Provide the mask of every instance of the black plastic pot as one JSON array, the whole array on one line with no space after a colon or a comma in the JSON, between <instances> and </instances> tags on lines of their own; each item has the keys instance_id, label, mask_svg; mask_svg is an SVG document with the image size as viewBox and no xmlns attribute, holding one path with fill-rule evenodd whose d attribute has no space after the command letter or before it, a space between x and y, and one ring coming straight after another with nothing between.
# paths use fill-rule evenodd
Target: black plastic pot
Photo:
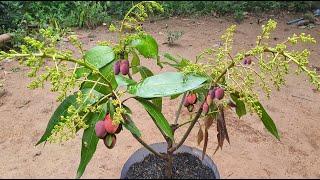
<instances>
[{"instance_id":1,"label":"black plastic pot","mask_svg":"<svg viewBox=\"0 0 320 180\"><path fill-rule=\"evenodd\" d=\"M130 167L134 164L143 161L145 157L152 153L148 151L148 150L143 147L139 149L134 153L133 153L123 166L120 179L125 179L125 178ZM193 155L201 159L202 153L202 151L196 148L191 147L183 145L180 148L175 151L175 153L188 153ZM205 156L202 162L205 165L212 169L215 175L214 179L220 179L220 175L218 171L217 167L210 157L206 155ZM161 153L166 153L167 149L167 143L161 142L163 143L157 143L149 145L158 152Z\"/></svg>"}]
</instances>

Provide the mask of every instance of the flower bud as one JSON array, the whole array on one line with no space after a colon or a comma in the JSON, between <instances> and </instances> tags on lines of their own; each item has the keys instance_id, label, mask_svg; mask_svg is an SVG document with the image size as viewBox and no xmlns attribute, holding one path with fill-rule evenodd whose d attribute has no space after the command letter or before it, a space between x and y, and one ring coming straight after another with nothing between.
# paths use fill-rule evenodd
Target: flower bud
<instances>
[{"instance_id":1,"label":"flower bud","mask_svg":"<svg viewBox=\"0 0 320 180\"><path fill-rule=\"evenodd\" d=\"M224 96L224 89L219 87L219 89L218 87L215 91L215 97L219 100L221 100Z\"/></svg>"},{"instance_id":2,"label":"flower bud","mask_svg":"<svg viewBox=\"0 0 320 180\"><path fill-rule=\"evenodd\" d=\"M95 126L95 132L97 137L101 139L105 138L105 137L107 134L107 132L104 126L104 121L98 121Z\"/></svg>"}]
</instances>

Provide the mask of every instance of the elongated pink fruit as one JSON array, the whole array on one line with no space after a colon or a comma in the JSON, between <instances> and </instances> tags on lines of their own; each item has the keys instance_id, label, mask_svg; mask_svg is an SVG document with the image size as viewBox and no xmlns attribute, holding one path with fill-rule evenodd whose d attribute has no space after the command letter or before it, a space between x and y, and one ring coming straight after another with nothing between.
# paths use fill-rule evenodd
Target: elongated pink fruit
<instances>
[{"instance_id":1,"label":"elongated pink fruit","mask_svg":"<svg viewBox=\"0 0 320 180\"><path fill-rule=\"evenodd\" d=\"M127 75L129 72L129 61L127 60L122 60L120 64L120 70L123 75Z\"/></svg>"},{"instance_id":2,"label":"elongated pink fruit","mask_svg":"<svg viewBox=\"0 0 320 180\"><path fill-rule=\"evenodd\" d=\"M120 61L117 61L114 65L114 74L117 75L120 73Z\"/></svg>"},{"instance_id":3,"label":"elongated pink fruit","mask_svg":"<svg viewBox=\"0 0 320 180\"><path fill-rule=\"evenodd\" d=\"M208 95L210 95L211 99L214 99L215 95L214 90L212 88L210 91L209 89Z\"/></svg>"},{"instance_id":4,"label":"elongated pink fruit","mask_svg":"<svg viewBox=\"0 0 320 180\"><path fill-rule=\"evenodd\" d=\"M107 134L107 132L104 126L104 121L98 121L95 126L95 132L97 137L101 139L103 139Z\"/></svg>"},{"instance_id":5,"label":"elongated pink fruit","mask_svg":"<svg viewBox=\"0 0 320 180\"><path fill-rule=\"evenodd\" d=\"M212 96L208 94L208 96L206 98L206 103L209 105L211 105L212 101L213 101L211 97Z\"/></svg>"},{"instance_id":6,"label":"elongated pink fruit","mask_svg":"<svg viewBox=\"0 0 320 180\"><path fill-rule=\"evenodd\" d=\"M201 111L205 114L207 114L209 110L209 105L205 102L202 107L203 111Z\"/></svg>"},{"instance_id":7,"label":"elongated pink fruit","mask_svg":"<svg viewBox=\"0 0 320 180\"><path fill-rule=\"evenodd\" d=\"M187 107L190 105L188 101L187 97L186 97L183 104L186 108Z\"/></svg>"}]
</instances>

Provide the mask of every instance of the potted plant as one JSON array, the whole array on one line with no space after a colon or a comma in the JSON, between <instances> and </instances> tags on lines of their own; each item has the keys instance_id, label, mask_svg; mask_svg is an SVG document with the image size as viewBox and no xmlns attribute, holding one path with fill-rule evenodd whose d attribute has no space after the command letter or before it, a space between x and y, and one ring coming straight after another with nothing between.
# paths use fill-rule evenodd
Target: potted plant
<instances>
[{"instance_id":1,"label":"potted plant","mask_svg":"<svg viewBox=\"0 0 320 180\"><path fill-rule=\"evenodd\" d=\"M234 33L236 26L230 26L222 36L223 45L219 47L206 49L192 60L181 57L177 58L167 53L164 54L165 60L160 59L157 42L151 35L143 31L141 23L148 17L148 13L157 10L162 12L163 8L158 3L151 1L144 1L132 6L118 26L112 24L109 30L117 33L118 43L104 42L84 52L81 42L74 36L70 36L70 40L74 46L78 48L81 55L80 59L69 50L59 50L57 46L59 37L51 28L40 30L41 40L25 37L26 44L20 47L20 52L13 50L6 52L0 52L0 59L16 58L31 69L29 76L35 78L28 87L32 89L42 87L47 80L52 84L51 91L59 93L58 99L61 103L52 116L43 135L37 144L45 142L62 142L74 137L80 129L84 129L82 140L81 158L77 174L77 178L81 177L85 169L95 152L99 138L103 141L107 148L113 148L116 144L117 135L125 128L131 132L133 136L144 148L136 152L125 165L122 172L121 178L141 178L137 167L145 167L143 163L157 164L156 170L148 169L149 174L159 177L172 178L185 176L199 178L198 174L207 174L203 178L219 178L219 174L213 162L206 154L208 139L208 129L216 122L218 145L216 151L223 146L224 140L229 141L225 120L225 111L232 109L240 118L247 113L256 113L268 131L279 140L280 136L273 121L259 101L259 97L254 88L260 87L268 98L271 92L271 83L279 90L281 86L285 84L285 77L289 72L290 66L294 65L298 68L297 73L305 72L310 78L310 82L320 89L320 79L316 72L308 69L308 59L310 52L306 49L299 51L290 50L288 46L293 46L300 42L315 43L315 39L303 33L289 37L286 41L273 46L267 43L271 33L276 27L276 22L270 19L262 28L262 35L258 36L255 47L232 55L231 51ZM141 133L131 118L132 112L126 104L127 100L134 100L143 106L163 136L166 143L148 145L143 141ZM162 100L166 97L174 98L182 97L174 120L168 121L162 113ZM155 59L159 67L170 66L177 70L174 72L166 72L154 75L150 69L140 64L140 57ZM200 124L198 135L198 143L204 141L202 152L183 145L196 123ZM190 119L179 123L179 118L182 108L188 108ZM180 127L189 125L188 129L181 138L175 138L175 133ZM47 70L39 76L40 68ZM184 158L192 164L179 161ZM186 173L176 171L187 169ZM132 78L135 73L139 78ZM74 92L75 87L79 89Z\"/></svg>"}]
</instances>

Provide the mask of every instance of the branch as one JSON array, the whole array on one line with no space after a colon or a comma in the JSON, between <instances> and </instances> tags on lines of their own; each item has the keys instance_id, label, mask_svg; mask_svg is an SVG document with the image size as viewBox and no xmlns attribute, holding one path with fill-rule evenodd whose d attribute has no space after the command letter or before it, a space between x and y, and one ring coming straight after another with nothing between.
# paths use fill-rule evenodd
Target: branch
<instances>
[{"instance_id":1,"label":"branch","mask_svg":"<svg viewBox=\"0 0 320 180\"><path fill-rule=\"evenodd\" d=\"M180 103L178 111L176 113L175 123L173 124L177 124L181 111L183 103L185 99L187 93L185 92L183 95L183 96Z\"/></svg>"},{"instance_id":2,"label":"branch","mask_svg":"<svg viewBox=\"0 0 320 180\"><path fill-rule=\"evenodd\" d=\"M163 159L165 159L164 155L161 154L155 151L152 147L147 144L140 138L134 134L132 134L135 139L148 150L155 155Z\"/></svg>"},{"instance_id":3,"label":"branch","mask_svg":"<svg viewBox=\"0 0 320 180\"><path fill-rule=\"evenodd\" d=\"M201 105L195 117L192 121L188 129L184 135L183 137L178 144L169 149L168 152L173 152L179 148L185 141L189 135L195 124L199 118L202 112L202 105Z\"/></svg>"}]
</instances>

